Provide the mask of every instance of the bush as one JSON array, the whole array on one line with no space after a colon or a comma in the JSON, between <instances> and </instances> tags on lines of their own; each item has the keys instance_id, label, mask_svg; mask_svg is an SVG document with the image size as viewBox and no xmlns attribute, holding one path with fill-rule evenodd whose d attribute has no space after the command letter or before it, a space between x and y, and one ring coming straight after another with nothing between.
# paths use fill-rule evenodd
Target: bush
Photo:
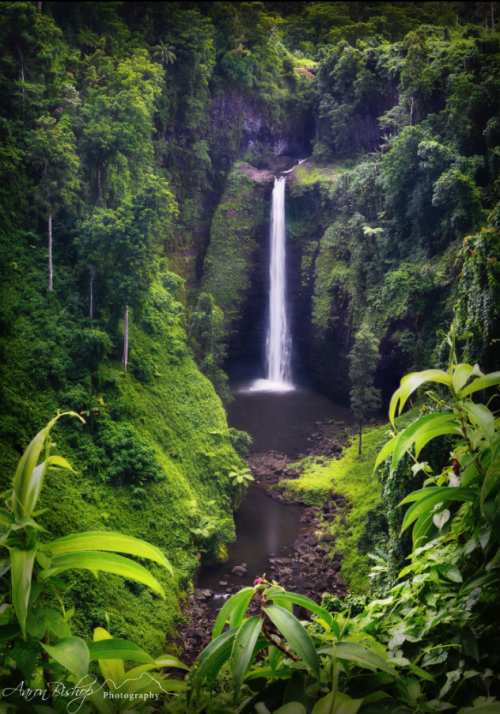
<instances>
[{"instance_id":1,"label":"bush","mask_svg":"<svg viewBox=\"0 0 500 714\"><path fill-rule=\"evenodd\" d=\"M111 463L107 470L106 479L115 484L129 483L135 485L141 485L147 481L161 481L164 477L164 473L157 461L154 449L149 444L146 439L140 436L131 425L110 423L98 434L98 443L104 448Z\"/></svg>"},{"instance_id":2,"label":"bush","mask_svg":"<svg viewBox=\"0 0 500 714\"><path fill-rule=\"evenodd\" d=\"M244 454L248 453L249 449L253 442L252 438L247 432L238 430L234 428L229 428L229 436L231 444L236 451L240 454Z\"/></svg>"}]
</instances>

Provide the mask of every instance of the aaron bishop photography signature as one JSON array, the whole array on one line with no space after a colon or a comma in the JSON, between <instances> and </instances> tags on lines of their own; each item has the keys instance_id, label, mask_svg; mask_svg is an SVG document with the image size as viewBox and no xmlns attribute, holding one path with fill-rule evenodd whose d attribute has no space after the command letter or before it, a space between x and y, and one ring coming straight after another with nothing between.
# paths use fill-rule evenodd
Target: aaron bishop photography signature
<instances>
[{"instance_id":1,"label":"aaron bishop photography signature","mask_svg":"<svg viewBox=\"0 0 500 714\"><path fill-rule=\"evenodd\" d=\"M71 714L77 714L86 700L104 689L102 698L118 702L126 700L139 703L147 701L157 701L161 694L146 691L140 692L129 692L126 685L131 682L136 682L146 676L166 694L173 695L164 689L159 681L146 672L134 679L124 680L118 687L110 678L101 684L93 675L86 675L76 684L68 687L68 683L56 682L51 683L51 689L30 688L22 680L16 688L5 688L2 693L2 698L6 699L17 693L24 701L29 702L36 700L46 702L53 698L63 697L70 700L67 705L67 711Z\"/></svg>"}]
</instances>

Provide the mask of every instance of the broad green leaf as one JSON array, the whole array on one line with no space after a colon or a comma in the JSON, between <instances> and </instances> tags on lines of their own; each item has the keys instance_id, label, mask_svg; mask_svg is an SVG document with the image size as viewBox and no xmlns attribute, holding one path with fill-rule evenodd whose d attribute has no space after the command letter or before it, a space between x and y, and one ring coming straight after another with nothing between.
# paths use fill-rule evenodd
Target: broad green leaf
<instances>
[{"instance_id":1,"label":"broad green leaf","mask_svg":"<svg viewBox=\"0 0 500 714\"><path fill-rule=\"evenodd\" d=\"M53 554L66 553L72 553L80 551L107 551L124 553L152 560L167 568L172 576L173 572L170 564L159 548L135 537L115 532L88 532L72 535L50 542L50 548Z\"/></svg>"},{"instance_id":2,"label":"broad green leaf","mask_svg":"<svg viewBox=\"0 0 500 714\"><path fill-rule=\"evenodd\" d=\"M173 667L183 669L189 671L190 668L175 657L171 655L163 655L160 657L155 659L155 663L157 667Z\"/></svg>"},{"instance_id":3,"label":"broad green leaf","mask_svg":"<svg viewBox=\"0 0 500 714\"><path fill-rule=\"evenodd\" d=\"M444 509L444 510L434 514L433 517L433 521L437 528L438 528L440 531L449 520L451 515L449 509Z\"/></svg>"},{"instance_id":4,"label":"broad green leaf","mask_svg":"<svg viewBox=\"0 0 500 714\"><path fill-rule=\"evenodd\" d=\"M115 692L119 683L121 683L125 675L125 670L123 660L121 657L117 659L105 658L99 659L99 666L104 679L111 692ZM91 655L90 646L98 645L102 643L106 645L113 640L112 635L104 628L98 627L94 629L93 637L93 641L89 647L89 659Z\"/></svg>"},{"instance_id":5,"label":"broad green leaf","mask_svg":"<svg viewBox=\"0 0 500 714\"><path fill-rule=\"evenodd\" d=\"M26 621L32 581L32 575L36 552L36 548L25 550L18 547L13 547L10 552L11 560L12 592L12 603L16 613L24 638L26 639Z\"/></svg>"},{"instance_id":6,"label":"broad green leaf","mask_svg":"<svg viewBox=\"0 0 500 714\"><path fill-rule=\"evenodd\" d=\"M71 673L75 675L77 682L87 675L89 663L89 651L87 645L83 639L76 637L68 637L50 646L42 642L41 644L51 657Z\"/></svg>"},{"instance_id":7,"label":"broad green leaf","mask_svg":"<svg viewBox=\"0 0 500 714\"><path fill-rule=\"evenodd\" d=\"M12 525L15 521L15 516L11 513L5 509L1 508L0 509L0 524L5 525Z\"/></svg>"},{"instance_id":8,"label":"broad green leaf","mask_svg":"<svg viewBox=\"0 0 500 714\"><path fill-rule=\"evenodd\" d=\"M244 604L244 609L245 613L252 596L256 593L254 588L244 588L226 601L220 611L217 617L214 625L212 639L215 640L221 633L232 612Z\"/></svg>"},{"instance_id":9,"label":"broad green leaf","mask_svg":"<svg viewBox=\"0 0 500 714\"><path fill-rule=\"evenodd\" d=\"M453 427L458 423L453 421L453 415L449 413L433 413L420 418L417 420L401 433L394 447L391 469L394 470L396 466L404 455L418 439L422 439L427 434L433 431L447 422L452 422Z\"/></svg>"},{"instance_id":10,"label":"broad green leaf","mask_svg":"<svg viewBox=\"0 0 500 714\"><path fill-rule=\"evenodd\" d=\"M477 495L476 490L471 488L451 487L435 487L424 489L409 495L413 498L407 497L399 504L402 505L412 500L415 500L414 496L419 493L419 499L409 509L405 515L401 531L402 532L423 515L433 510L438 503L443 503L443 505L450 501L467 501L471 502L477 499Z\"/></svg>"},{"instance_id":11,"label":"broad green leaf","mask_svg":"<svg viewBox=\"0 0 500 714\"><path fill-rule=\"evenodd\" d=\"M152 657L136 645L131 642L121 639L108 638L92 642L88 646L91 661L104 659L109 660L120 660L140 662L154 665L155 661Z\"/></svg>"},{"instance_id":12,"label":"broad green leaf","mask_svg":"<svg viewBox=\"0 0 500 714\"><path fill-rule=\"evenodd\" d=\"M500 582L500 569L496 569L491 573L489 574L484 571L474 576L464 583L460 591L461 594L471 591L478 587L485 588L497 583Z\"/></svg>"},{"instance_id":13,"label":"broad green leaf","mask_svg":"<svg viewBox=\"0 0 500 714\"><path fill-rule=\"evenodd\" d=\"M398 434L387 442L381 450L378 455L375 463L374 472L381 464L393 451L397 442L401 435Z\"/></svg>"},{"instance_id":14,"label":"broad green leaf","mask_svg":"<svg viewBox=\"0 0 500 714\"><path fill-rule=\"evenodd\" d=\"M463 432L458 423L449 421L443 424L437 428L430 431L426 431L425 433L419 433L415 440L415 455L417 459L421 451L427 443L440 436L445 435L450 435L463 436Z\"/></svg>"},{"instance_id":15,"label":"broad green leaf","mask_svg":"<svg viewBox=\"0 0 500 714\"><path fill-rule=\"evenodd\" d=\"M266 613L278 629L284 636L291 646L299 656L312 670L319 680L319 660L312 639L301 623L291 614L283 608L277 605L269 605L265 610Z\"/></svg>"},{"instance_id":16,"label":"broad green leaf","mask_svg":"<svg viewBox=\"0 0 500 714\"><path fill-rule=\"evenodd\" d=\"M286 704L275 710L274 714L306 714L306 709L301 703L297 702L290 702Z\"/></svg>"},{"instance_id":17,"label":"broad green leaf","mask_svg":"<svg viewBox=\"0 0 500 714\"><path fill-rule=\"evenodd\" d=\"M339 708L334 710L334 714L357 714L363 702L363 699L352 700L342 703Z\"/></svg>"},{"instance_id":18,"label":"broad green leaf","mask_svg":"<svg viewBox=\"0 0 500 714\"><path fill-rule=\"evenodd\" d=\"M414 549L424 546L425 544L439 535L439 531L434 521L434 513L433 511L423 514L415 523L412 533L413 545Z\"/></svg>"},{"instance_id":19,"label":"broad green leaf","mask_svg":"<svg viewBox=\"0 0 500 714\"><path fill-rule=\"evenodd\" d=\"M334 630L334 634L338 637L340 637L340 629L338 625L331 614L312 600L304 595L287 592L283 592L279 593L274 593L270 595L266 594L266 600L272 600L276 604L281 605L286 602L298 605L312 612L321 618Z\"/></svg>"},{"instance_id":20,"label":"broad green leaf","mask_svg":"<svg viewBox=\"0 0 500 714\"><path fill-rule=\"evenodd\" d=\"M209 690L212 684L215 680L221 668L230 657L234 641L238 628L234 628L223 633L209 644L200 654L194 664L188 679L188 702L194 692L199 691L203 685Z\"/></svg>"},{"instance_id":21,"label":"broad green leaf","mask_svg":"<svg viewBox=\"0 0 500 714\"><path fill-rule=\"evenodd\" d=\"M441 575L451 581L457 583L463 582L462 576L459 570L456 565L450 564L443 564L445 565L438 566L438 570Z\"/></svg>"},{"instance_id":22,"label":"broad green leaf","mask_svg":"<svg viewBox=\"0 0 500 714\"><path fill-rule=\"evenodd\" d=\"M500 384L500 370L483 376L475 380L469 385L462 389L459 395L460 399L462 399L467 396L477 391L481 390Z\"/></svg>"},{"instance_id":23,"label":"broad green leaf","mask_svg":"<svg viewBox=\"0 0 500 714\"><path fill-rule=\"evenodd\" d=\"M399 413L402 413L407 400L411 394L423 384L428 381L440 383L444 384L450 387L452 386L452 378L442 370L431 369L420 372L410 373L402 378L400 387L393 396L390 406L390 411L389 415L392 423L399 403Z\"/></svg>"},{"instance_id":24,"label":"broad green leaf","mask_svg":"<svg viewBox=\"0 0 500 714\"><path fill-rule=\"evenodd\" d=\"M481 507L487 498L500 484L500 446L498 446L494 453L484 480L481 492Z\"/></svg>"},{"instance_id":25,"label":"broad green leaf","mask_svg":"<svg viewBox=\"0 0 500 714\"><path fill-rule=\"evenodd\" d=\"M250 681L256 679L263 679L261 678L269 679L274 677L284 679L288 679L298 670L285 667L282 667L275 669L265 667L251 670L250 673L245 676L245 681Z\"/></svg>"},{"instance_id":26,"label":"broad green leaf","mask_svg":"<svg viewBox=\"0 0 500 714\"><path fill-rule=\"evenodd\" d=\"M28 504L32 481L39 457L44 445L52 424L51 423L36 435L26 449L18 464L13 482L13 491L12 502L14 513L17 517L24 517L31 516L31 512L29 511ZM43 481L43 476L44 468L37 473L36 477L39 493L41 486L40 481Z\"/></svg>"},{"instance_id":27,"label":"broad green leaf","mask_svg":"<svg viewBox=\"0 0 500 714\"><path fill-rule=\"evenodd\" d=\"M454 371L452 380L455 393L458 394L462 388L466 383L474 370L472 366L468 364L462 363L457 366Z\"/></svg>"},{"instance_id":28,"label":"broad green leaf","mask_svg":"<svg viewBox=\"0 0 500 714\"><path fill-rule=\"evenodd\" d=\"M343 660L351 661L363 667L374 671L378 669L389 674L395 674L394 668L385 661L382 657L372 650L360 644L346 641L336 642L336 650L337 658ZM331 654L331 646L327 646L319 649L317 654Z\"/></svg>"},{"instance_id":29,"label":"broad green leaf","mask_svg":"<svg viewBox=\"0 0 500 714\"><path fill-rule=\"evenodd\" d=\"M252 616L241 625L234 639L233 647L231 657L231 669L234 679L233 687L234 699L236 701L238 695L243 681L244 676L252 659L256 643L263 625L262 617Z\"/></svg>"},{"instance_id":30,"label":"broad green leaf","mask_svg":"<svg viewBox=\"0 0 500 714\"><path fill-rule=\"evenodd\" d=\"M479 428L486 438L491 446L494 438L495 427L494 424L494 416L488 408L482 404L466 403L463 406L472 422Z\"/></svg>"},{"instance_id":31,"label":"broad green leaf","mask_svg":"<svg viewBox=\"0 0 500 714\"><path fill-rule=\"evenodd\" d=\"M165 600L165 593L159 582L142 566L129 559L110 553L81 551L76 553L64 553L53 556L50 569L42 572L42 578L45 579L69 569L87 569L93 572L101 571L119 575L125 578L141 582L159 594Z\"/></svg>"},{"instance_id":32,"label":"broad green leaf","mask_svg":"<svg viewBox=\"0 0 500 714\"><path fill-rule=\"evenodd\" d=\"M65 458L58 455L52 455L47 460L47 467L50 468L57 467L69 470L76 473L69 463Z\"/></svg>"}]
</instances>

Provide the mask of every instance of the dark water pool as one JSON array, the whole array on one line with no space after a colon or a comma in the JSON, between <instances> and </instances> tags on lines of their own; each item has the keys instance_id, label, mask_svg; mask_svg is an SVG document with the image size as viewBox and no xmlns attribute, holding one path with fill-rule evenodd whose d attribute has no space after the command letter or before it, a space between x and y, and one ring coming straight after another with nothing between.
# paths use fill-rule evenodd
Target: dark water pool
<instances>
[{"instance_id":1,"label":"dark water pool","mask_svg":"<svg viewBox=\"0 0 500 714\"><path fill-rule=\"evenodd\" d=\"M349 409L336 404L323 395L301 388L286 392L248 391L251 383L241 383L232 385L231 393L234 399L227 408L229 426L249 433L253 439L252 451L260 452L274 450L283 452L292 457L299 453L304 453L311 443L308 439L316 421L331 419L351 424L352 418Z\"/></svg>"},{"instance_id":2,"label":"dark water pool","mask_svg":"<svg viewBox=\"0 0 500 714\"><path fill-rule=\"evenodd\" d=\"M266 574L271 577L269 558L273 554L277 557L289 557L293 555L291 544L298 539L301 532L305 532L303 525L298 523L304 508L299 506L282 504L269 497L264 489L251 485L238 513L235 514L236 542L228 545L229 559L221 566L203 569L199 576L197 586L201 588L208 588L215 591L223 591L226 587L251 585L256 577ZM247 569L247 574L242 577L231 574L232 567L243 564ZM228 586L220 586L219 581L226 581Z\"/></svg>"}]
</instances>

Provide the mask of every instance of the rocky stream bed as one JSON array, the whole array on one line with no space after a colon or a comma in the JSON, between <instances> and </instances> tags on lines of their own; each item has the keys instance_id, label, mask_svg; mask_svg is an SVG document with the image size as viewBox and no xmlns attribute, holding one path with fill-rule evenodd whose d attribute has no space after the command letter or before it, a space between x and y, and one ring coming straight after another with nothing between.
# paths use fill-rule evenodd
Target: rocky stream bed
<instances>
[{"instance_id":1,"label":"rocky stream bed","mask_svg":"<svg viewBox=\"0 0 500 714\"><path fill-rule=\"evenodd\" d=\"M304 594L319 603L324 593L334 594L343 600L347 593L340 571L344 554L335 551L335 537L328 531L332 521L339 519L342 524L350 507L343 494L337 493L333 490L322 506L302 507L296 541L290 544L290 558L273 552L267 554L269 567L265 577L270 581L275 581L287 589ZM316 422L308 440L312 443L305 454L298 454L295 458L278 451L249 454L246 460L258 487L266 490L268 496L282 503L290 503L290 499L285 497L275 489L275 485L284 479L297 478L306 467L303 463L295 463L307 456L313 457L315 462L326 465L333 458L340 459L344 448L349 445L352 428L346 427L343 422ZM191 665L204 647L209 644L215 619L226 599L244 587L239 581L248 574L246 563L240 563L222 576L218 589L198 588L189 597L183 611L185 623L181 625L173 642L184 650L184 661ZM257 612L259 606L257 602L250 604L249 613ZM301 610L299 614L303 619L308 616L305 610Z\"/></svg>"}]
</instances>

